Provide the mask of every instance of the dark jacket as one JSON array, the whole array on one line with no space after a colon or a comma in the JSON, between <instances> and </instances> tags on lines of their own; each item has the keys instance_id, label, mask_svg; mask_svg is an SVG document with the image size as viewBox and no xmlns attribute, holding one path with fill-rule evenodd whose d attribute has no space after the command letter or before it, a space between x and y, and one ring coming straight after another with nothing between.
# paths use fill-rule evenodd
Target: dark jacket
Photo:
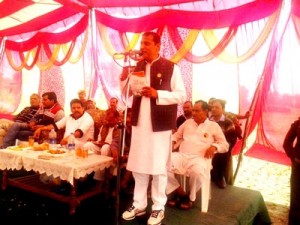
<instances>
[{"instance_id":1,"label":"dark jacket","mask_svg":"<svg viewBox=\"0 0 300 225\"><path fill-rule=\"evenodd\" d=\"M284 140L283 147L288 157L292 159L290 160L294 160L296 158L300 159L300 117L298 120L294 121L291 125L291 126L286 135ZM295 143L294 144L295 139L297 139Z\"/></svg>"},{"instance_id":2,"label":"dark jacket","mask_svg":"<svg viewBox=\"0 0 300 225\"><path fill-rule=\"evenodd\" d=\"M171 130L176 128L177 104L167 105L156 105L156 99L151 98L151 120L154 133L155 132L160 131ZM174 67L174 63L164 58L160 58L151 65L151 69L150 74L151 75L150 82L151 87L157 90L166 90L171 91L171 80L173 72ZM132 106L132 125L136 126L138 122L140 107L142 96L134 96ZM145 71L146 63L143 59L142 61L138 62L135 70L136 72L141 71Z\"/></svg>"}]
</instances>

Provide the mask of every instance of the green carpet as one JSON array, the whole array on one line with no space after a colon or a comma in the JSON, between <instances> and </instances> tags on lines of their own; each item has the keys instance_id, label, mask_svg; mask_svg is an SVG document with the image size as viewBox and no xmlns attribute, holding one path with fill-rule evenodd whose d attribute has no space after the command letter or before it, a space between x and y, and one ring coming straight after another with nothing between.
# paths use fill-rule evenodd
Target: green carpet
<instances>
[{"instance_id":1,"label":"green carpet","mask_svg":"<svg viewBox=\"0 0 300 225\"><path fill-rule=\"evenodd\" d=\"M104 194L100 194L91 198L82 201L76 209L75 215L69 215L69 205L58 201L9 186L6 191L0 190L0 211L1 225L11 224L16 221L27 222L32 225L58 225L62 224L67 225L88 225L98 223L102 225L145 225L151 211L149 203L146 215L135 219L131 221L117 220L115 214L120 214L131 204L132 196L128 195L120 195L120 205L117 209L115 206L115 199ZM165 218L162 224L167 225L257 225L266 225L271 223L265 204L260 192L228 185L226 189L219 189L212 183L211 192L211 199L209 205L208 213L201 213L200 208L201 195L198 195L195 205L191 210L185 211L175 208L166 207ZM53 191L57 191L61 193L68 192L68 187L61 186ZM25 173L24 171L10 172L9 177L15 176L19 176ZM78 191L84 191L85 186L78 186Z\"/></svg>"}]
</instances>

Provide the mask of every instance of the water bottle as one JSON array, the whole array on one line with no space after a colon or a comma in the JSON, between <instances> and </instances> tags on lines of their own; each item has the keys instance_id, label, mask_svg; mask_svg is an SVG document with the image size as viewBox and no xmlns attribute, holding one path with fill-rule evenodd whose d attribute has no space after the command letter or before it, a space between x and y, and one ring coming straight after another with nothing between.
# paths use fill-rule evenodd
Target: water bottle
<instances>
[{"instance_id":1,"label":"water bottle","mask_svg":"<svg viewBox=\"0 0 300 225\"><path fill-rule=\"evenodd\" d=\"M52 149L56 149L57 139L57 135L54 129L51 129L50 133L49 134L49 149L54 150Z\"/></svg>"},{"instance_id":2,"label":"water bottle","mask_svg":"<svg viewBox=\"0 0 300 225\"><path fill-rule=\"evenodd\" d=\"M71 133L68 139L68 143L67 147L69 151L74 150L75 150L75 138L74 133Z\"/></svg>"}]
</instances>

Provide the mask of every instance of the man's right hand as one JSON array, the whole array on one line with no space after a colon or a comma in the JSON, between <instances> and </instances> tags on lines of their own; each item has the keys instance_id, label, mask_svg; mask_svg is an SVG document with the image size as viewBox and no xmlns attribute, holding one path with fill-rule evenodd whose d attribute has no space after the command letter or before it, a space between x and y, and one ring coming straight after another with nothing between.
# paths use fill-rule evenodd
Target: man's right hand
<instances>
[{"instance_id":1,"label":"man's right hand","mask_svg":"<svg viewBox=\"0 0 300 225\"><path fill-rule=\"evenodd\" d=\"M42 132L42 128L41 127L37 129L34 131L34 135L33 133L34 139L36 139L37 140L40 136L41 130Z\"/></svg>"},{"instance_id":2,"label":"man's right hand","mask_svg":"<svg viewBox=\"0 0 300 225\"><path fill-rule=\"evenodd\" d=\"M29 129L34 130L35 130L35 125L36 127L35 122L31 121L30 121L28 125Z\"/></svg>"},{"instance_id":3,"label":"man's right hand","mask_svg":"<svg viewBox=\"0 0 300 225\"><path fill-rule=\"evenodd\" d=\"M120 76L120 80L123 81L127 79L129 73L127 68L125 67L124 67Z\"/></svg>"},{"instance_id":4,"label":"man's right hand","mask_svg":"<svg viewBox=\"0 0 300 225\"><path fill-rule=\"evenodd\" d=\"M132 66L127 66L123 67L123 68L122 72L120 76L120 80L123 81L127 79L129 74L134 71L134 68L136 67Z\"/></svg>"}]
</instances>

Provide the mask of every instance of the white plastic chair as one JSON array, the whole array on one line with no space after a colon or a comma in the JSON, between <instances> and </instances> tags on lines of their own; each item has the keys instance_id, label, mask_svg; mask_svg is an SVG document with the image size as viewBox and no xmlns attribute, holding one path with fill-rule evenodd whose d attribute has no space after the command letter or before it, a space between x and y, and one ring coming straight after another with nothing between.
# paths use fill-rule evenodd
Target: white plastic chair
<instances>
[{"instance_id":1,"label":"white plastic chair","mask_svg":"<svg viewBox=\"0 0 300 225\"><path fill-rule=\"evenodd\" d=\"M204 179L202 184L201 191L201 212L207 213L206 212L208 211L209 201L211 198L211 176L210 174L211 170L212 158L204 160L206 161L206 168L210 168L208 169L207 170L207 179ZM181 174L177 173L175 174L179 175L179 179L181 186L186 193L187 190L187 183L186 181L188 176L185 174Z\"/></svg>"}]
</instances>

